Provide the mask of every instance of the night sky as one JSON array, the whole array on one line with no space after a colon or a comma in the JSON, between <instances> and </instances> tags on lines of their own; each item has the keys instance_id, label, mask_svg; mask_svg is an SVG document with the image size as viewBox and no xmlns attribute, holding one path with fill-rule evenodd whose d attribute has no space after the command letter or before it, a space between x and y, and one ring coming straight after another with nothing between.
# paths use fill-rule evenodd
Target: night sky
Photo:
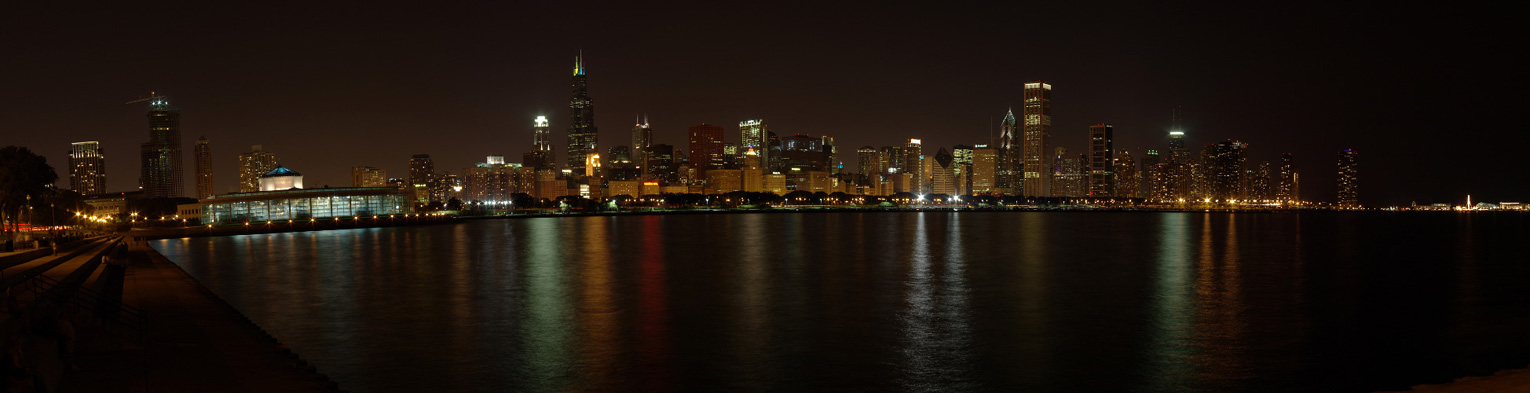
<instances>
[{"instance_id":1,"label":"night sky","mask_svg":"<svg viewBox=\"0 0 1530 393\"><path fill-rule=\"evenodd\" d=\"M414 1L406 7L357 2L342 6L261 2L242 7L213 3L132 2L101 9L67 2L6 2L0 16L0 145L24 145L46 156L67 188L68 142L100 139L106 152L109 189L136 190L138 145L148 139L144 104L122 104L157 90L182 112L187 195L194 194L192 141L204 135L213 142L218 193L235 188L237 155L258 143L305 176L308 187L348 186L350 166L371 165L403 178L410 154L430 153L439 170L455 173L490 154L516 161L530 148L533 117L549 116L562 163L573 57L584 51L602 148L628 144L634 115L648 114L657 142L685 147L685 127L702 122L726 125L728 141L737 142L737 121L763 117L778 134L834 135L847 170L855 170L854 148L900 144L907 138L923 138L928 155L945 145L988 143L991 125L1022 100L1022 83L1041 79L1053 85L1054 143L1077 153L1086 146L1088 124L1114 123L1117 146L1140 158L1145 149L1165 150L1172 107L1182 107L1191 147L1231 137L1251 144L1250 165L1293 152L1302 175L1304 200L1333 201L1336 151L1352 147L1361 153L1361 201L1368 205L1475 201L1530 201L1530 166L1525 160L1530 135L1523 120L1527 68L1522 13L1504 5L1477 6L1443 3L1454 8L1336 8L1331 5L1190 5L1105 5L1060 9L1042 5L956 6L941 4L742 7L717 3L670 6L568 2L463 6Z\"/></svg>"}]
</instances>

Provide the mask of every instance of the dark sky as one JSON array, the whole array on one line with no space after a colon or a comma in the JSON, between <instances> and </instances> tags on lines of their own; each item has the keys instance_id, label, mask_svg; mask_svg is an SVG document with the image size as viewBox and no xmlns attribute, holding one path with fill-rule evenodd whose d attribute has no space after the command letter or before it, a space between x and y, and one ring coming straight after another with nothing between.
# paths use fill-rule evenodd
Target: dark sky
<instances>
[{"instance_id":1,"label":"dark sky","mask_svg":"<svg viewBox=\"0 0 1530 393\"><path fill-rule=\"evenodd\" d=\"M1021 100L1022 83L1042 79L1054 85L1054 142L1077 152L1085 146L1088 124L1107 122L1116 125L1116 145L1140 156L1143 149L1163 149L1172 107L1181 106L1192 146L1233 137L1251 144L1250 162L1275 161L1283 151L1296 154L1306 199L1333 201L1336 151L1353 147L1362 156L1362 202L1372 205L1461 200L1530 201L1530 169L1523 152L1530 137L1524 121L1526 53L1524 13L1501 5L1406 8L1390 6L1161 4L1055 7L1040 5L861 4L740 7L722 2L669 6L565 2L463 6L414 1L398 7L357 1L348 5L124 2L109 9L66 2L6 2L0 20L0 145L23 145L45 155L63 177L69 141L102 140L111 190L134 190L138 175L137 146L148 139L143 104L121 104L157 90L182 113L188 194L192 194L190 142L203 134L213 142L219 193L234 187L237 155L257 143L306 176L307 186L347 186L353 165L372 165L403 177L410 154L430 153L440 170L455 172L494 153L516 162L530 146L532 117L549 116L562 159L573 55L584 50L603 148L627 143L634 115L648 113L658 142L683 146L685 127L702 122L726 125L735 143L737 121L764 117L779 134L834 135L850 170L855 147L893 145L915 136L928 148L987 142L992 121Z\"/></svg>"}]
</instances>

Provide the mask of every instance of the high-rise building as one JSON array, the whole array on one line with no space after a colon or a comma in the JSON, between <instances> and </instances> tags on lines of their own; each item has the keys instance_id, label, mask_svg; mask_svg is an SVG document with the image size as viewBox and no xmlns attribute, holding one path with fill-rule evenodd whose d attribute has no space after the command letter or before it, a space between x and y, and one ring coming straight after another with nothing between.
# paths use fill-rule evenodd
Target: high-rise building
<instances>
[{"instance_id":1,"label":"high-rise building","mask_svg":"<svg viewBox=\"0 0 1530 393\"><path fill-rule=\"evenodd\" d=\"M1358 154L1352 149L1347 149L1338 152L1337 169L1338 169L1337 184L1337 201L1339 206L1344 207L1359 207L1358 194Z\"/></svg>"},{"instance_id":2,"label":"high-rise building","mask_svg":"<svg viewBox=\"0 0 1530 393\"><path fill-rule=\"evenodd\" d=\"M378 168L367 166L356 166L352 168L352 187L384 187L388 186L386 172Z\"/></svg>"},{"instance_id":3,"label":"high-rise building","mask_svg":"<svg viewBox=\"0 0 1530 393\"><path fill-rule=\"evenodd\" d=\"M210 141L203 136L195 142L194 149L194 156L195 164L197 199L207 199L215 194L215 188L213 174Z\"/></svg>"},{"instance_id":4,"label":"high-rise building","mask_svg":"<svg viewBox=\"0 0 1530 393\"><path fill-rule=\"evenodd\" d=\"M903 148L904 159L904 168L915 175L909 187L912 192L918 193L924 190L928 187L925 183L929 180L924 172L924 166L922 162L924 158L922 147L922 140L909 138Z\"/></svg>"},{"instance_id":5,"label":"high-rise building","mask_svg":"<svg viewBox=\"0 0 1530 393\"><path fill-rule=\"evenodd\" d=\"M1190 153L1187 149L1185 143L1185 132L1178 130L1173 130L1169 132L1169 145L1170 157L1182 163L1187 162L1190 158Z\"/></svg>"},{"instance_id":6,"label":"high-rise building","mask_svg":"<svg viewBox=\"0 0 1530 393\"><path fill-rule=\"evenodd\" d=\"M679 175L678 170L679 164L675 158L677 157L677 149L670 145L664 144L651 144L646 153L649 167L647 173L649 178L656 180L665 185L672 185L679 184Z\"/></svg>"},{"instance_id":7,"label":"high-rise building","mask_svg":"<svg viewBox=\"0 0 1530 393\"><path fill-rule=\"evenodd\" d=\"M105 163L103 151L100 147L99 141L72 142L69 156L69 176L72 190L83 195L89 195L102 194L106 192Z\"/></svg>"},{"instance_id":8,"label":"high-rise building","mask_svg":"<svg viewBox=\"0 0 1530 393\"><path fill-rule=\"evenodd\" d=\"M1221 142L1208 143L1203 153L1203 160L1202 164L1205 170L1205 180L1209 187L1209 195L1204 196L1219 202L1245 198L1244 191L1245 169L1247 145L1241 142L1229 139Z\"/></svg>"},{"instance_id":9,"label":"high-rise building","mask_svg":"<svg viewBox=\"0 0 1530 393\"><path fill-rule=\"evenodd\" d=\"M646 169L646 153L647 149L652 143L652 130L645 115L640 122L636 122L632 130L631 160L638 167L640 176Z\"/></svg>"},{"instance_id":10,"label":"high-rise building","mask_svg":"<svg viewBox=\"0 0 1530 393\"><path fill-rule=\"evenodd\" d=\"M550 126L546 116L537 116L534 120L533 147L532 151L528 153L525 158L526 165L541 169L550 169L556 165L555 154L553 146L550 141Z\"/></svg>"},{"instance_id":11,"label":"high-rise building","mask_svg":"<svg viewBox=\"0 0 1530 393\"><path fill-rule=\"evenodd\" d=\"M1000 160L998 149L984 145L976 145L973 151L973 160L970 193L975 195L992 193L995 188L998 164Z\"/></svg>"},{"instance_id":12,"label":"high-rise building","mask_svg":"<svg viewBox=\"0 0 1530 393\"><path fill-rule=\"evenodd\" d=\"M741 135L740 149L746 151L753 148L759 156L762 163L767 163L771 162L770 151L769 147L770 143L770 134L764 119L757 119L755 120L747 120L739 122L740 137Z\"/></svg>"},{"instance_id":13,"label":"high-rise building","mask_svg":"<svg viewBox=\"0 0 1530 393\"><path fill-rule=\"evenodd\" d=\"M954 156L950 154L942 147L936 154L931 161L930 180L930 189L932 194L957 195L956 178L956 165Z\"/></svg>"},{"instance_id":14,"label":"high-rise building","mask_svg":"<svg viewBox=\"0 0 1530 393\"><path fill-rule=\"evenodd\" d=\"M884 174L903 173L905 156L903 154L903 148L898 146L885 146L881 148L879 159L880 167Z\"/></svg>"},{"instance_id":15,"label":"high-rise building","mask_svg":"<svg viewBox=\"0 0 1530 393\"><path fill-rule=\"evenodd\" d=\"M703 173L707 170L721 168L724 162L724 127L703 123L689 127L689 153L690 165Z\"/></svg>"},{"instance_id":16,"label":"high-rise building","mask_svg":"<svg viewBox=\"0 0 1530 393\"><path fill-rule=\"evenodd\" d=\"M1245 181L1248 189L1244 199L1262 202L1271 200L1273 196L1272 188L1270 187L1271 173L1271 163L1267 161L1260 163L1256 168L1245 171L1249 178Z\"/></svg>"},{"instance_id":17,"label":"high-rise building","mask_svg":"<svg viewBox=\"0 0 1530 393\"><path fill-rule=\"evenodd\" d=\"M1053 197L1083 197L1087 191L1087 184L1086 169L1088 157L1083 154L1069 155L1064 147L1057 147L1053 157L1051 191Z\"/></svg>"},{"instance_id":18,"label":"high-rise building","mask_svg":"<svg viewBox=\"0 0 1530 393\"><path fill-rule=\"evenodd\" d=\"M147 114L150 137L149 141L141 145L141 175L140 182L145 198L183 197L183 172L179 120L180 110L170 109L167 101L161 97L150 101L150 109Z\"/></svg>"},{"instance_id":19,"label":"high-rise building","mask_svg":"<svg viewBox=\"0 0 1530 393\"><path fill-rule=\"evenodd\" d=\"M824 166L832 174L838 174L842 163L838 161L837 152L833 137L825 135L820 137L820 150L823 157Z\"/></svg>"},{"instance_id":20,"label":"high-rise building","mask_svg":"<svg viewBox=\"0 0 1530 393\"><path fill-rule=\"evenodd\" d=\"M955 193L958 195L967 195L971 193L972 174L974 147L966 145L954 145L951 154L953 158L954 182Z\"/></svg>"},{"instance_id":21,"label":"high-rise building","mask_svg":"<svg viewBox=\"0 0 1530 393\"><path fill-rule=\"evenodd\" d=\"M741 183L742 190L746 192L764 192L764 186L766 174L763 168L762 161L757 152L754 148L746 148L743 158L743 168L741 174L742 178Z\"/></svg>"},{"instance_id":22,"label":"high-rise building","mask_svg":"<svg viewBox=\"0 0 1530 393\"><path fill-rule=\"evenodd\" d=\"M1110 197L1116 194L1113 141L1113 125L1101 123L1089 127L1090 139L1090 146L1088 166L1088 184L1087 195L1094 197Z\"/></svg>"},{"instance_id":23,"label":"high-rise building","mask_svg":"<svg viewBox=\"0 0 1530 393\"><path fill-rule=\"evenodd\" d=\"M994 182L991 188L1003 192L1020 195L1019 188L1022 187L1023 172L1021 168L1023 147L1021 145L1022 140L1017 134L1017 121L1011 108L1006 114L1001 124L1001 132L998 140Z\"/></svg>"},{"instance_id":24,"label":"high-rise building","mask_svg":"<svg viewBox=\"0 0 1530 393\"><path fill-rule=\"evenodd\" d=\"M572 96L570 102L570 123L568 131L568 146L566 152L568 165L572 172L578 174L587 173L586 164L589 159L588 155L597 153L598 131L594 121L594 105L587 92L587 82L586 69L582 65L582 52L575 60L572 79Z\"/></svg>"},{"instance_id":25,"label":"high-rise building","mask_svg":"<svg viewBox=\"0 0 1530 393\"><path fill-rule=\"evenodd\" d=\"M430 160L430 154L417 154L409 157L409 183L415 192L415 202L427 203L431 200L439 200L436 194L440 187L436 173L436 162Z\"/></svg>"},{"instance_id":26,"label":"high-rise building","mask_svg":"<svg viewBox=\"0 0 1530 393\"><path fill-rule=\"evenodd\" d=\"M1144 156L1141 167L1140 176L1140 185L1137 193L1138 197L1153 200L1157 198L1154 192L1156 187L1154 183L1157 181L1160 169L1160 156L1158 151L1149 149Z\"/></svg>"},{"instance_id":27,"label":"high-rise building","mask_svg":"<svg viewBox=\"0 0 1530 393\"><path fill-rule=\"evenodd\" d=\"M254 145L250 152L239 155L239 192L255 192L260 191L260 177L277 167L277 158L274 153L262 151L262 145Z\"/></svg>"},{"instance_id":28,"label":"high-rise building","mask_svg":"<svg viewBox=\"0 0 1530 393\"><path fill-rule=\"evenodd\" d=\"M1051 85L1039 81L1025 84L1024 93L1024 104L1023 147L1021 169L1023 173L1023 194L1027 196L1045 196L1052 195L1046 169L1047 150L1050 145L1050 128L1052 121L1050 114Z\"/></svg>"},{"instance_id":29,"label":"high-rise building","mask_svg":"<svg viewBox=\"0 0 1530 393\"><path fill-rule=\"evenodd\" d=\"M882 172L880 165L881 165L879 158L880 154L876 148L871 146L862 146L857 151L858 170L861 176L862 184L866 184Z\"/></svg>"},{"instance_id":30,"label":"high-rise building","mask_svg":"<svg viewBox=\"0 0 1530 393\"><path fill-rule=\"evenodd\" d=\"M1284 202L1298 201L1299 198L1295 191L1295 186L1296 172L1294 166L1293 157L1291 153L1283 153L1281 156L1281 163L1279 169L1279 178L1276 189L1276 194L1275 198L1279 201Z\"/></svg>"},{"instance_id":31,"label":"high-rise building","mask_svg":"<svg viewBox=\"0 0 1530 393\"><path fill-rule=\"evenodd\" d=\"M1114 159L1115 176L1116 180L1114 196L1127 198L1132 197L1139 197L1138 192L1140 188L1140 177L1134 157L1127 150L1119 150Z\"/></svg>"}]
</instances>

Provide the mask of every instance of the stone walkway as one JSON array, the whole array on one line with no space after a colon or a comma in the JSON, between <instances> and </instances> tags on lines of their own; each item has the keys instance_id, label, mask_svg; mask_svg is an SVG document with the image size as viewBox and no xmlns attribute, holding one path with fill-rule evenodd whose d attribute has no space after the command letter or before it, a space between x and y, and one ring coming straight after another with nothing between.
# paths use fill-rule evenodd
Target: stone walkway
<instances>
[{"instance_id":1,"label":"stone walkway","mask_svg":"<svg viewBox=\"0 0 1530 393\"><path fill-rule=\"evenodd\" d=\"M147 320L143 348L82 348L76 357L83 371L64 376L61 392L336 392L337 386L280 345L277 341L207 290L177 266L142 243L130 247L130 263L123 289L123 303L142 309Z\"/></svg>"}]
</instances>

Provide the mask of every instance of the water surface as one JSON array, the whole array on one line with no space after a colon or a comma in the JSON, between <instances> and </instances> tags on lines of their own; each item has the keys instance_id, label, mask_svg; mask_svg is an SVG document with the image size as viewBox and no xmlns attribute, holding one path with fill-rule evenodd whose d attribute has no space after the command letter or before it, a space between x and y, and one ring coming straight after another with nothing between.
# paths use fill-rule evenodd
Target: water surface
<instances>
[{"instance_id":1,"label":"water surface","mask_svg":"<svg viewBox=\"0 0 1530 393\"><path fill-rule=\"evenodd\" d=\"M540 218L471 221L457 224L165 240L152 245L349 390L359 392L454 391L1054 391L1374 391L1442 381L1530 364L1530 221L1522 214L1289 213L812 213Z\"/></svg>"}]
</instances>

